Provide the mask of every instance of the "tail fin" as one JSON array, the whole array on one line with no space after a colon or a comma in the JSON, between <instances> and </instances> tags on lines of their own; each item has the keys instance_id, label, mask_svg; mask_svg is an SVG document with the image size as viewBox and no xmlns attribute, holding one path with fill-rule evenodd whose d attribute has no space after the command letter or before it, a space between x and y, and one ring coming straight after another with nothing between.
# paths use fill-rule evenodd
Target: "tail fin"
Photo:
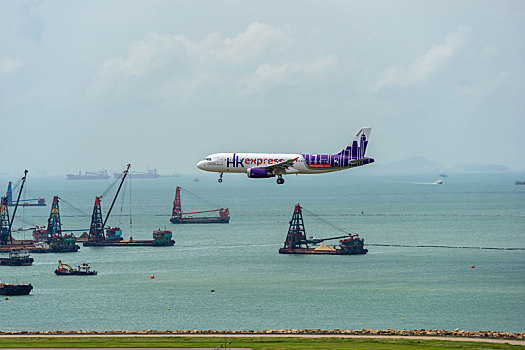
<instances>
[{"instance_id":1,"label":"tail fin","mask_svg":"<svg viewBox=\"0 0 525 350\"><path fill-rule=\"evenodd\" d=\"M367 127L361 129L356 135L350 144L343 149L339 154L347 156L351 159L360 159L364 158L370 134L371 128Z\"/></svg>"}]
</instances>

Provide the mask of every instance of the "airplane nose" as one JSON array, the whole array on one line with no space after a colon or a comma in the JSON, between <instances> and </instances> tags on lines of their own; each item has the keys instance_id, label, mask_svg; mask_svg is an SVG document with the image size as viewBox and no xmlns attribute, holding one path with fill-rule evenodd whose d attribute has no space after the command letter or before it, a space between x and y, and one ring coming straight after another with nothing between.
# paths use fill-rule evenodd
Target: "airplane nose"
<instances>
[{"instance_id":1,"label":"airplane nose","mask_svg":"<svg viewBox=\"0 0 525 350\"><path fill-rule=\"evenodd\" d=\"M197 167L202 170L204 170L204 166L205 162L206 161L202 160L197 163Z\"/></svg>"}]
</instances>

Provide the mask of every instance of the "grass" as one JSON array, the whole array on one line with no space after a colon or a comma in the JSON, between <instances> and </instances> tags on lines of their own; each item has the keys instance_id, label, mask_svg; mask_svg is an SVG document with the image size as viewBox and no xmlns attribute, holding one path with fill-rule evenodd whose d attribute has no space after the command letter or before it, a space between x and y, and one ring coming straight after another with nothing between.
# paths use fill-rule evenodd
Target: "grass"
<instances>
[{"instance_id":1,"label":"grass","mask_svg":"<svg viewBox=\"0 0 525 350\"><path fill-rule=\"evenodd\" d=\"M516 349L525 347L500 343L491 343L437 340L398 339L388 338L341 338L337 337L323 338L266 337L230 337L139 337L49 337L0 337L0 348L48 348L52 347L59 348L151 348L190 347L213 348L217 347L226 340L231 342L231 347L242 348L251 348L255 350L309 349L398 349Z\"/></svg>"}]
</instances>

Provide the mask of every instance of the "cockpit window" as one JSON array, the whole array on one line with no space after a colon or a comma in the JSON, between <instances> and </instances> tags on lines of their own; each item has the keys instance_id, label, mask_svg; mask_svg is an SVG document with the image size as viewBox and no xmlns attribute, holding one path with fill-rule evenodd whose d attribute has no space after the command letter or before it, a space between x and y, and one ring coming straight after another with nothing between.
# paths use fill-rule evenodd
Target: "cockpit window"
<instances>
[{"instance_id":1,"label":"cockpit window","mask_svg":"<svg viewBox=\"0 0 525 350\"><path fill-rule=\"evenodd\" d=\"M208 157L209 158L205 158L206 161L211 161L212 159Z\"/></svg>"}]
</instances>

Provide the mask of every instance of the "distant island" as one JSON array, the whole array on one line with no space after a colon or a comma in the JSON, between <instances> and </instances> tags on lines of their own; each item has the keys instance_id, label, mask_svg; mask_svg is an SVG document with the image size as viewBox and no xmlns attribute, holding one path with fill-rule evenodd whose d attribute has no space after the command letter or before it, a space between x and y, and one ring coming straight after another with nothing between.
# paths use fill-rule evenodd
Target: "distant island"
<instances>
[{"instance_id":1,"label":"distant island","mask_svg":"<svg viewBox=\"0 0 525 350\"><path fill-rule=\"evenodd\" d=\"M371 173L407 174L428 173L444 174L449 173L500 173L510 171L505 165L491 164L461 163L448 168L425 157L410 157L402 160L382 163L377 161L374 165L364 170Z\"/></svg>"}]
</instances>

